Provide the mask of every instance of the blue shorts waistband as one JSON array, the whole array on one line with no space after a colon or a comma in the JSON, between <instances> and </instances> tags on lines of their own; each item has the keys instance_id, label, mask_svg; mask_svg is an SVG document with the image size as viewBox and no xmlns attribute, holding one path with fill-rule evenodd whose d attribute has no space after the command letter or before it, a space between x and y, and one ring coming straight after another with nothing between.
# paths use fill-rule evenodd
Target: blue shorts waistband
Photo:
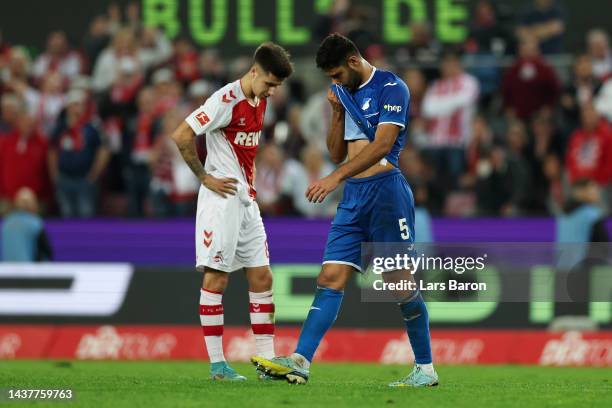
<instances>
[{"instance_id":1,"label":"blue shorts waistband","mask_svg":"<svg viewBox=\"0 0 612 408\"><path fill-rule=\"evenodd\" d=\"M395 175L401 174L400 170L396 168L394 168L390 170L389 171L377 174L372 176L360 178L350 178L345 181L348 183L364 183L371 182L377 180Z\"/></svg>"}]
</instances>

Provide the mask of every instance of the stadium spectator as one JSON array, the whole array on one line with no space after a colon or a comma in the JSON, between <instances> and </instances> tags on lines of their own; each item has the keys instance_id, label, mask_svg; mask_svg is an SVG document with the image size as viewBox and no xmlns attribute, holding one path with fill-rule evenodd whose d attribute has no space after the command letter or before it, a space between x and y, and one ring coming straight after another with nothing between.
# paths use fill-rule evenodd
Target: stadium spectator
<instances>
[{"instance_id":1,"label":"stadium spectator","mask_svg":"<svg viewBox=\"0 0 612 408\"><path fill-rule=\"evenodd\" d=\"M187 110L192 111L203 104L214 92L214 88L212 84L204 80L197 80L192 82L189 86L187 94L188 98L187 105Z\"/></svg>"},{"instance_id":2,"label":"stadium spectator","mask_svg":"<svg viewBox=\"0 0 612 408\"><path fill-rule=\"evenodd\" d=\"M326 152L327 148L325 138L320 136L327 134L331 116L332 114L330 105L327 99L327 88L310 96L304 106L303 106L300 123L301 132L303 135L307 144L315 144L322 150Z\"/></svg>"},{"instance_id":3,"label":"stadium spectator","mask_svg":"<svg viewBox=\"0 0 612 408\"><path fill-rule=\"evenodd\" d=\"M566 127L571 131L580 126L580 111L582 106L587 103L592 103L602 84L593 73L593 69L590 57L586 55L581 55L574 60L573 71L573 79L571 83L566 86L560 100L560 103Z\"/></svg>"},{"instance_id":4,"label":"stadium spectator","mask_svg":"<svg viewBox=\"0 0 612 408\"><path fill-rule=\"evenodd\" d=\"M407 45L398 49L396 56L399 65L404 67L410 64L416 64L422 69L428 81L433 80L438 74L438 64L442 55L442 49L441 45L433 36L431 24L426 21L414 21L410 27L411 36Z\"/></svg>"},{"instance_id":5,"label":"stadium spectator","mask_svg":"<svg viewBox=\"0 0 612 408\"><path fill-rule=\"evenodd\" d=\"M416 68L408 68L403 74L403 79L410 90L410 110L409 114L411 121L413 120L422 118L422 108L423 102L427 88L427 84L426 79L422 71Z\"/></svg>"},{"instance_id":6,"label":"stadium spectator","mask_svg":"<svg viewBox=\"0 0 612 408\"><path fill-rule=\"evenodd\" d=\"M149 194L151 178L150 170L151 150L159 131L159 126L160 112L156 108L157 101L155 90L151 87L146 87L141 90L138 96L138 114L135 120L131 120L127 126L131 141L132 139L128 164L124 169L129 205L129 214L132 216L141 216L145 215L145 202Z\"/></svg>"},{"instance_id":7,"label":"stadium spectator","mask_svg":"<svg viewBox=\"0 0 612 408\"><path fill-rule=\"evenodd\" d=\"M286 139L282 142L282 146L287 158L299 159L304 147L305 147L306 143L305 139L302 134L301 126L302 108L297 104L293 104L288 110L286 125L283 121L279 124L286 127ZM277 123L275 127L275 139L276 139L279 123Z\"/></svg>"},{"instance_id":8,"label":"stadium spectator","mask_svg":"<svg viewBox=\"0 0 612 408\"><path fill-rule=\"evenodd\" d=\"M323 203L310 203L304 194L311 182L318 180L331 173L334 169L332 165L324 159L323 151L317 145L310 145L303 148L301 155L301 162L293 159L287 161L282 175L281 186L282 193L290 197L293 207L300 215L308 217L331 216L335 215L336 207L341 197L341 190L334 191Z\"/></svg>"},{"instance_id":9,"label":"stadium spectator","mask_svg":"<svg viewBox=\"0 0 612 408\"><path fill-rule=\"evenodd\" d=\"M63 109L64 97L63 88L64 88L62 75L56 71L52 71L45 75L40 77L40 91L21 83L16 89L26 102L28 111L34 117L41 128L44 135L49 135L53 130L58 116Z\"/></svg>"},{"instance_id":10,"label":"stadium spectator","mask_svg":"<svg viewBox=\"0 0 612 408\"><path fill-rule=\"evenodd\" d=\"M598 94L595 99L595 107L598 112L605 117L608 121L612 123L612 76L602 86Z\"/></svg>"},{"instance_id":11,"label":"stadium spectator","mask_svg":"<svg viewBox=\"0 0 612 408\"><path fill-rule=\"evenodd\" d=\"M556 105L560 92L560 83L554 70L541 56L534 37L526 37L521 40L519 51L519 56L515 62L508 70L503 78L502 90L506 114L511 117L517 117L524 121L528 121L532 115L544 107L552 108Z\"/></svg>"},{"instance_id":12,"label":"stadium spectator","mask_svg":"<svg viewBox=\"0 0 612 408\"><path fill-rule=\"evenodd\" d=\"M257 176L255 180L255 188L257 192L257 202L260 208L262 215L277 215L283 213L282 203L280 202L281 194L281 182L283 178L284 162L283 152L275 143L268 143L262 147L260 144L260 149L256 159L256 166Z\"/></svg>"},{"instance_id":13,"label":"stadium spectator","mask_svg":"<svg viewBox=\"0 0 612 408\"><path fill-rule=\"evenodd\" d=\"M531 180L531 184L533 191L533 195L535 199L532 203L536 212L545 211L545 198L543 194L547 189L548 184L543 172L545 159L549 154L553 154L563 157L565 148L562 137L556 126L552 113L546 110L542 110L535 115L530 123L530 145L527 151L527 158L530 164Z\"/></svg>"},{"instance_id":14,"label":"stadium spectator","mask_svg":"<svg viewBox=\"0 0 612 408\"><path fill-rule=\"evenodd\" d=\"M466 52L470 54L499 55L503 55L512 48L512 39L510 34L504 25L498 20L496 7L493 1L489 0L479 0L474 7L473 18L470 24L468 37L464 45Z\"/></svg>"},{"instance_id":15,"label":"stadium spectator","mask_svg":"<svg viewBox=\"0 0 612 408\"><path fill-rule=\"evenodd\" d=\"M588 54L592 60L593 75L598 79L602 81L608 79L612 74L612 52L610 47L608 34L604 30L598 29L593 29L587 35L587 46Z\"/></svg>"},{"instance_id":16,"label":"stadium spectator","mask_svg":"<svg viewBox=\"0 0 612 408\"><path fill-rule=\"evenodd\" d=\"M16 127L19 114L25 110L25 104L19 96L11 93L6 93L2 95L0 103L0 138L4 135L11 133Z\"/></svg>"},{"instance_id":17,"label":"stadium spectator","mask_svg":"<svg viewBox=\"0 0 612 408\"><path fill-rule=\"evenodd\" d=\"M88 68L87 72L90 73L98 58L98 57L108 45L111 39L111 35L109 21L108 17L105 15L99 15L93 19L89 26L88 33L84 36L83 43L83 49L85 57L87 58Z\"/></svg>"},{"instance_id":18,"label":"stadium spectator","mask_svg":"<svg viewBox=\"0 0 612 408\"><path fill-rule=\"evenodd\" d=\"M399 159L399 168L402 173L412 188L422 187L426 189L425 195L427 200L423 200L422 204L427 206L428 210L433 213L439 214L443 206L444 194L444 190L436 183L433 170L424 159L421 153L410 145L401 152Z\"/></svg>"},{"instance_id":19,"label":"stadium spectator","mask_svg":"<svg viewBox=\"0 0 612 408\"><path fill-rule=\"evenodd\" d=\"M423 102L427 88L426 78L421 70L416 68L409 68L403 72L403 78L410 91L411 100L410 101L409 123L410 133L410 140L419 147L427 144L426 121L423 116Z\"/></svg>"},{"instance_id":20,"label":"stadium spectator","mask_svg":"<svg viewBox=\"0 0 612 408\"><path fill-rule=\"evenodd\" d=\"M444 56L441 65L442 77L431 85L426 92L423 103L423 115L427 121L428 142L427 142L429 155L442 175L454 182L463 171L465 166L465 146L472 132L472 120L475 110L479 92L478 83L474 77L464 72L459 57L455 54L449 53Z\"/></svg>"},{"instance_id":21,"label":"stadium spectator","mask_svg":"<svg viewBox=\"0 0 612 408\"><path fill-rule=\"evenodd\" d=\"M49 154L49 172L56 187L56 197L63 217L90 217L95 214L97 188L96 183L106 166L109 153L105 144L104 138L97 126L86 120L86 95L81 91L76 90L70 92L66 98L66 115L58 121L58 125L52 136Z\"/></svg>"},{"instance_id":22,"label":"stadium spectator","mask_svg":"<svg viewBox=\"0 0 612 408\"><path fill-rule=\"evenodd\" d=\"M612 132L609 124L603 120L594 108L592 104L585 104L581 111L582 123L582 127L578 129L573 133L569 142L566 159L566 165L570 182L575 182L581 179L586 179L596 181L600 186L607 187L612 181Z\"/></svg>"},{"instance_id":23,"label":"stadium spectator","mask_svg":"<svg viewBox=\"0 0 612 408\"><path fill-rule=\"evenodd\" d=\"M8 62L0 74L0 93L4 93L17 92L16 87L30 87L30 79L31 61L30 56L24 48L20 47L12 47L10 53Z\"/></svg>"},{"instance_id":24,"label":"stadium spectator","mask_svg":"<svg viewBox=\"0 0 612 408\"><path fill-rule=\"evenodd\" d=\"M493 145L494 139L494 134L486 119L481 113L474 117L472 126L473 131L469 141L466 147L466 173L461 177L460 184L463 187L472 188L475 184L481 161L484 155L488 155Z\"/></svg>"},{"instance_id":25,"label":"stadium spectator","mask_svg":"<svg viewBox=\"0 0 612 408\"><path fill-rule=\"evenodd\" d=\"M144 27L139 29L140 35L138 39L139 48L138 53L139 60L145 70L152 68L167 62L172 56L172 44L162 31L153 27ZM131 21L139 24L140 20L137 18L132 17ZM132 3L129 7L137 7L136 3Z\"/></svg>"},{"instance_id":26,"label":"stadium spectator","mask_svg":"<svg viewBox=\"0 0 612 408\"><path fill-rule=\"evenodd\" d=\"M143 29L139 2L135 1L131 1L126 5L124 10L125 12L125 26L131 29L135 32Z\"/></svg>"},{"instance_id":27,"label":"stadium spectator","mask_svg":"<svg viewBox=\"0 0 612 408\"><path fill-rule=\"evenodd\" d=\"M581 179L576 181L572 184L571 191L571 196L566 205L565 210L565 215L557 219L557 224L558 242L609 242L609 236L607 231L604 204L602 201L601 192L598 185L595 181L587 179Z\"/></svg>"},{"instance_id":28,"label":"stadium spectator","mask_svg":"<svg viewBox=\"0 0 612 408\"><path fill-rule=\"evenodd\" d=\"M161 114L175 107L180 101L182 94L182 89L179 83L175 79L173 71L167 68L162 68L153 73L151 80L155 94L155 108L158 114Z\"/></svg>"},{"instance_id":29,"label":"stadium spectator","mask_svg":"<svg viewBox=\"0 0 612 408\"><path fill-rule=\"evenodd\" d=\"M483 153L478 165L476 188L479 215L484 216L515 216L521 214L526 194L525 186L528 179L525 166L515 160L500 146L494 146Z\"/></svg>"},{"instance_id":30,"label":"stadium spectator","mask_svg":"<svg viewBox=\"0 0 612 408\"><path fill-rule=\"evenodd\" d=\"M68 92L76 90L81 91L85 94L87 99L86 108L86 116L88 120L92 119L98 115L98 107L96 102L92 95L91 88L91 78L87 76L78 76L72 80L68 89Z\"/></svg>"},{"instance_id":31,"label":"stadium spectator","mask_svg":"<svg viewBox=\"0 0 612 408\"><path fill-rule=\"evenodd\" d=\"M75 77L81 74L83 70L83 63L80 55L74 50L70 48L66 34L62 31L55 31L49 34L47 41L47 46L45 52L39 55L35 61L32 69L32 73L35 81L40 82L52 72L61 74L61 79L67 83Z\"/></svg>"},{"instance_id":32,"label":"stadium spectator","mask_svg":"<svg viewBox=\"0 0 612 408\"><path fill-rule=\"evenodd\" d=\"M562 214L565 204L567 201L570 190L570 186L565 172L563 168L563 164L559 157L555 154L552 153L547 155L544 161L543 173L548 183L548 188L546 192L546 206L549 214L558 215Z\"/></svg>"},{"instance_id":33,"label":"stadium spectator","mask_svg":"<svg viewBox=\"0 0 612 408\"><path fill-rule=\"evenodd\" d=\"M126 58L131 59L139 71L144 71L153 66L164 62L170 58L172 50L169 42L163 34L151 28L145 29L140 40L140 45L137 41L132 30L127 28L123 28L115 34L111 46L107 47L100 55L96 63L93 73L93 89L97 92L101 92L107 90L113 83L117 75L117 71L121 60Z\"/></svg>"},{"instance_id":34,"label":"stadium spectator","mask_svg":"<svg viewBox=\"0 0 612 408\"><path fill-rule=\"evenodd\" d=\"M201 78L210 82L214 85L215 89L217 89L227 82L228 78L226 67L221 58L217 49L209 48L201 52L198 61L198 69Z\"/></svg>"},{"instance_id":35,"label":"stadium spectator","mask_svg":"<svg viewBox=\"0 0 612 408\"><path fill-rule=\"evenodd\" d=\"M174 70L174 74L176 78L181 84L186 85L198 79L200 75L198 71L198 54L192 43L187 39L183 37L178 37L173 44L173 56L170 63Z\"/></svg>"},{"instance_id":36,"label":"stadium spectator","mask_svg":"<svg viewBox=\"0 0 612 408\"><path fill-rule=\"evenodd\" d=\"M315 24L314 33L319 41L326 37L329 34L336 32L343 32L343 23L347 16L351 4L351 0L333 0L328 12L325 14L320 16Z\"/></svg>"},{"instance_id":37,"label":"stadium spectator","mask_svg":"<svg viewBox=\"0 0 612 408\"><path fill-rule=\"evenodd\" d=\"M512 38L502 23L498 21L494 3L488 0L479 0L476 5L474 11L474 18L470 25L470 30L464 46L466 52L464 63L470 67L468 71L478 79L480 88L480 105L487 108L498 89L501 75L498 60L499 56L506 54L513 48Z\"/></svg>"},{"instance_id":38,"label":"stadium spectator","mask_svg":"<svg viewBox=\"0 0 612 408\"><path fill-rule=\"evenodd\" d=\"M193 214L195 201L200 185L199 181L193 174L181 156L174 142L169 136L178 126L190 109L184 111L178 108L174 108L165 113L161 121L161 130L152 147L150 155L151 179L151 201L153 213L156 217L179 216L185 216Z\"/></svg>"},{"instance_id":39,"label":"stadium spectator","mask_svg":"<svg viewBox=\"0 0 612 408\"><path fill-rule=\"evenodd\" d=\"M25 112L21 112L18 116L16 129L10 134L0 140L0 200L12 202L16 194L21 188L26 187L33 191L35 195L43 199L45 203L49 203L50 195L49 182L47 168L47 154L48 144L45 136L40 133L33 118Z\"/></svg>"},{"instance_id":40,"label":"stadium spectator","mask_svg":"<svg viewBox=\"0 0 612 408\"><path fill-rule=\"evenodd\" d=\"M533 6L529 8L523 16L517 31L519 38L526 36L533 36L537 40L540 49L543 54L555 54L563 52L563 38L566 31L566 27L565 16L556 0L534 0Z\"/></svg>"},{"instance_id":41,"label":"stadium spectator","mask_svg":"<svg viewBox=\"0 0 612 408\"><path fill-rule=\"evenodd\" d=\"M31 190L25 187L17 192L14 203L14 209L6 216L2 225L1 241L1 255L0 259L4 262L24 262L49 261L53 259L53 254L44 226L43 220L38 214L38 205L35 193Z\"/></svg>"}]
</instances>

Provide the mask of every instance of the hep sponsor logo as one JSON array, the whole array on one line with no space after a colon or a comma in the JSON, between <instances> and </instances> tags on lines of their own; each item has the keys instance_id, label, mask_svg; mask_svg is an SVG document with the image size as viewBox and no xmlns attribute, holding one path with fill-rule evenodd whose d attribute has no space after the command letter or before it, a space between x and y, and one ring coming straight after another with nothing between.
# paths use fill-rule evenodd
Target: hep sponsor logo
<instances>
[{"instance_id":1,"label":"hep sponsor logo","mask_svg":"<svg viewBox=\"0 0 612 408\"><path fill-rule=\"evenodd\" d=\"M568 332L563 335L561 339L553 339L548 341L544 347L539 362L542 365L565 366L612 366L612 339L583 339L581 332Z\"/></svg>"},{"instance_id":2,"label":"hep sponsor logo","mask_svg":"<svg viewBox=\"0 0 612 408\"><path fill-rule=\"evenodd\" d=\"M168 333L164 333L157 335L150 335L143 333L118 333L116 329L112 326L101 326L95 334L87 334L83 335L77 347L75 355L78 359L145 359L170 358L171 354L177 343L176 337L172 334Z\"/></svg>"},{"instance_id":3,"label":"hep sponsor logo","mask_svg":"<svg viewBox=\"0 0 612 408\"><path fill-rule=\"evenodd\" d=\"M210 123L210 119L205 112L199 112L195 117L202 126L206 125L209 121Z\"/></svg>"},{"instance_id":4,"label":"hep sponsor logo","mask_svg":"<svg viewBox=\"0 0 612 408\"><path fill-rule=\"evenodd\" d=\"M17 350L21 347L22 342L21 338L18 334L14 333L10 333L0 336L0 359L9 358L15 358Z\"/></svg>"},{"instance_id":5,"label":"hep sponsor logo","mask_svg":"<svg viewBox=\"0 0 612 408\"><path fill-rule=\"evenodd\" d=\"M398 105L394 105L386 104L385 106L384 104L384 109L391 112L398 112L398 113L402 111L402 107Z\"/></svg>"},{"instance_id":6,"label":"hep sponsor logo","mask_svg":"<svg viewBox=\"0 0 612 408\"><path fill-rule=\"evenodd\" d=\"M235 137L234 144L249 147L258 146L261 133L261 131L256 132L237 132Z\"/></svg>"}]
</instances>

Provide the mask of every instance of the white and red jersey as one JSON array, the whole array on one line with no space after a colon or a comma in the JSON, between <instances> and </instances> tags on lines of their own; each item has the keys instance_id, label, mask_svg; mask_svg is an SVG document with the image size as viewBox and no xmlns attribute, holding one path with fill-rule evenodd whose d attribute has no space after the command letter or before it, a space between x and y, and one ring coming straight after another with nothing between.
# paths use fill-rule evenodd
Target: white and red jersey
<instances>
[{"instance_id":1,"label":"white and red jersey","mask_svg":"<svg viewBox=\"0 0 612 408\"><path fill-rule=\"evenodd\" d=\"M234 177L247 185L251 197L255 197L254 179L255 169L254 161L256 156L263 125L267 100L260 97L254 105L246 97L238 80L224 86L207 99L204 104L189 115L185 120L197 135L206 134L207 157L205 163L205 171L217 177Z\"/></svg>"},{"instance_id":2,"label":"white and red jersey","mask_svg":"<svg viewBox=\"0 0 612 408\"><path fill-rule=\"evenodd\" d=\"M428 142L430 146L452 146L461 147L468 143L471 135L473 116L476 110L479 91L478 81L473 76L464 73L454 78L436 80L428 89L424 97L422 108L423 115L427 120L427 125L429 136Z\"/></svg>"}]
</instances>

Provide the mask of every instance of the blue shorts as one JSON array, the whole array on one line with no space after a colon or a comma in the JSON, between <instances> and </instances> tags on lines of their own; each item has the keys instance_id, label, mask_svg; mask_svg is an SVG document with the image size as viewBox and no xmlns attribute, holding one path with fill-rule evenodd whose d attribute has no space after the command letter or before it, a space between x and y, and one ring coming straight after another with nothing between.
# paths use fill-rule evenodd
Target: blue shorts
<instances>
[{"instance_id":1,"label":"blue shorts","mask_svg":"<svg viewBox=\"0 0 612 408\"><path fill-rule=\"evenodd\" d=\"M346 182L342 199L338 206L337 212L330 229L323 259L323 263L334 263L350 265L361 271L362 267L361 246L362 242L381 242L414 243L415 232L414 227L414 200L412 192L406 180L398 169L394 169L387 172L364 178L350 178Z\"/></svg>"}]
</instances>

